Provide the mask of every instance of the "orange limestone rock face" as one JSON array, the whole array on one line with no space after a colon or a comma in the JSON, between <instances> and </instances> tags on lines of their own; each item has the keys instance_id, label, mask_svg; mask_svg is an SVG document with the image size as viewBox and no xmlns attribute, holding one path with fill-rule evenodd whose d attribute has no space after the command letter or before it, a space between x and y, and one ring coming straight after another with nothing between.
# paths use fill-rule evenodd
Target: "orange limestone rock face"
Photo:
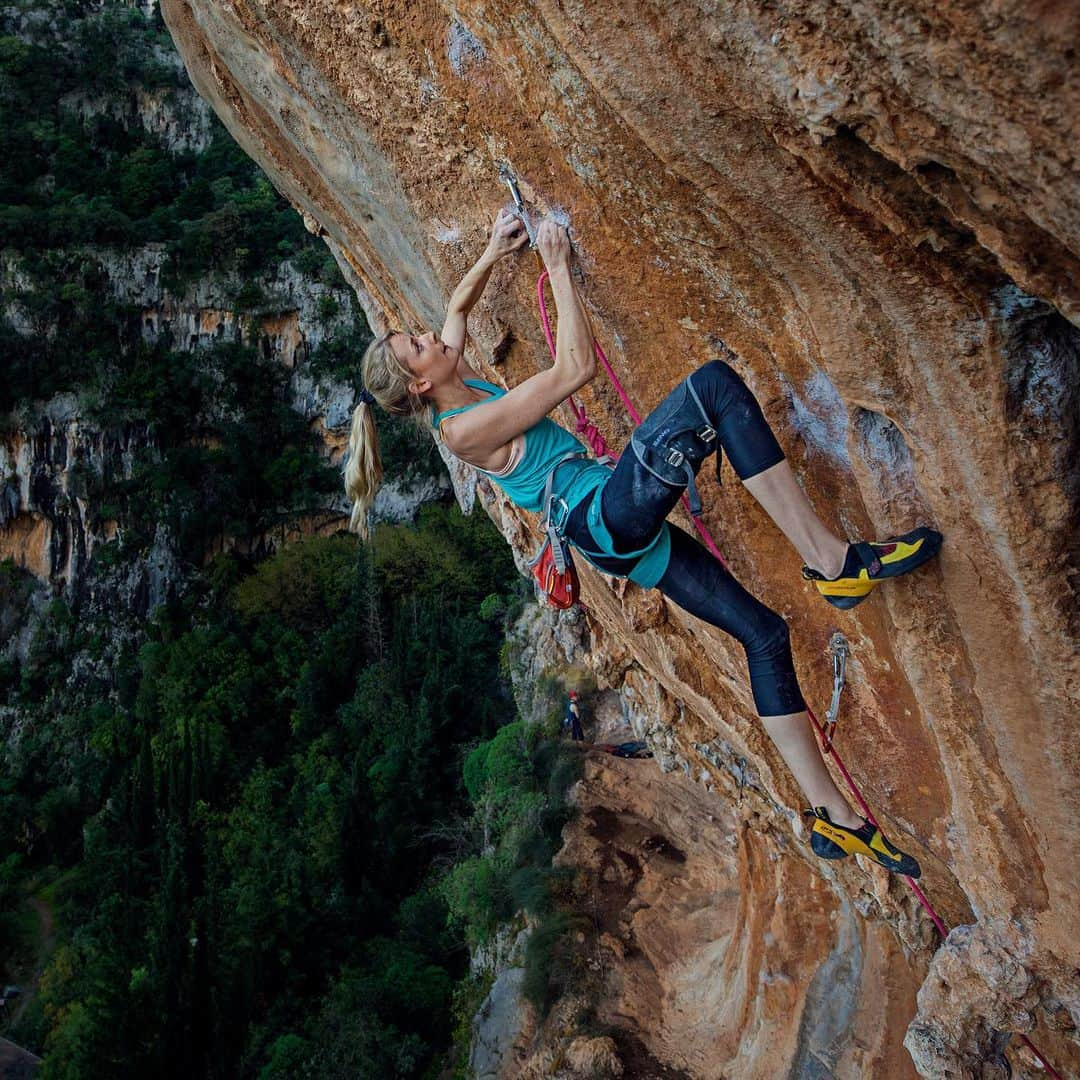
<instances>
[{"instance_id":1,"label":"orange limestone rock face","mask_svg":"<svg viewBox=\"0 0 1080 1080\"><path fill-rule=\"evenodd\" d=\"M633 1017L642 1054L687 1076L978 1076L1045 1075L1011 1032L1027 1032L1063 1076L1080 1072L1080 941L1075 933L1080 869L1069 855L1079 813L1075 573L1080 368L1080 189L1074 157L1080 119L1080 11L1073 6L962 2L734 4L432 3L163 0L162 11L198 89L336 254L375 326L437 327L449 293L482 246L495 211L508 199L497 168L511 164L532 207L572 222L594 326L630 395L644 414L680 379L714 354L729 358L757 395L806 491L831 527L852 537L884 537L927 522L947 537L938 562L882 589L853 612L836 612L798 577L798 558L739 484L702 475L707 520L739 579L789 620L803 689L822 714L832 685L825 644L838 626L852 645L839 739L844 760L891 836L922 861L924 888L953 932L944 946L906 888L851 860L827 866L809 856L794 785L752 712L740 647L657 598L583 568L597 678L629 695L657 759L638 763L624 786L648 782L631 808L587 781L599 812L567 841L586 861L606 828L630 829L639 867L624 870L646 904L630 920L638 950L611 962L605 1015ZM471 324L476 361L509 386L527 378L545 353L534 307L535 265L527 256L501 263ZM611 446L624 446L630 430L618 398L601 378L581 396ZM737 827L708 826L671 810L698 799L753 803ZM633 837L660 819L665 844L693 859L693 880L678 880ZM526 516L483 496L515 548L529 546ZM573 1052L613 1072L610 1046L585 1042ZM655 775L656 765L686 773L685 804Z\"/></svg>"},{"instance_id":2,"label":"orange limestone rock face","mask_svg":"<svg viewBox=\"0 0 1080 1080\"><path fill-rule=\"evenodd\" d=\"M605 984L597 1008L597 1020L627 1032L614 1038L621 1061L629 1067L645 1052L691 1077L817 1075L915 1077L902 1040L926 962L910 963L889 928L863 918L802 860L788 857L791 837L750 824L745 805L705 791L680 771L665 774L638 761L591 753L575 800L581 815L557 861L576 870L577 904L594 925L582 947ZM627 1076L649 1074L627 1068Z\"/></svg>"}]
</instances>

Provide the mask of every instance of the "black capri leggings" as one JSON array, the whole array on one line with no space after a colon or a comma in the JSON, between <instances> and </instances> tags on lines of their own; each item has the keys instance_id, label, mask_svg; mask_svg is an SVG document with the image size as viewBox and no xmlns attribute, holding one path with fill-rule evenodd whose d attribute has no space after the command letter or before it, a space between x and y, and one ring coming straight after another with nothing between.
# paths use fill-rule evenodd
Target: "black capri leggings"
<instances>
[{"instance_id":1,"label":"black capri leggings","mask_svg":"<svg viewBox=\"0 0 1080 1080\"><path fill-rule=\"evenodd\" d=\"M746 649L753 698L759 715L766 717L798 713L806 708L794 670L787 626L783 618L752 596L700 543L676 526L671 526L671 558L657 588L686 611L733 635ZM741 480L754 476L785 458L754 397L737 373L723 361L713 360L688 377L718 439ZM593 498L601 498L601 512L618 552L638 551L650 543L683 493L685 483L668 482L644 465L628 446L609 479ZM681 383L637 429L662 445L667 419L658 425L650 422L654 417L676 417L688 395ZM588 499L569 516L566 537L589 551L598 548L585 523ZM625 575L629 568L625 559L589 558L608 572ZM686 455L695 474L716 445L715 440Z\"/></svg>"}]
</instances>

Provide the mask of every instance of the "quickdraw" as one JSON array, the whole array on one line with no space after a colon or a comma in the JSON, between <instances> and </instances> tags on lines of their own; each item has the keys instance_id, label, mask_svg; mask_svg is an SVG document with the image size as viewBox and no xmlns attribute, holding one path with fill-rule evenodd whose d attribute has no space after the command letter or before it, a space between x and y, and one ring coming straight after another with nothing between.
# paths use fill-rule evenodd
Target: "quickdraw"
<instances>
[{"instance_id":1,"label":"quickdraw","mask_svg":"<svg viewBox=\"0 0 1080 1080\"><path fill-rule=\"evenodd\" d=\"M830 704L826 712L824 730L822 737L823 746L826 752L831 750L837 726L840 698L845 684L846 663L850 650L845 637L840 631L836 631L829 640L829 649L832 657L833 677L833 689Z\"/></svg>"},{"instance_id":2,"label":"quickdraw","mask_svg":"<svg viewBox=\"0 0 1080 1080\"><path fill-rule=\"evenodd\" d=\"M499 179L508 185L515 207L516 212L524 227L529 240L529 248L535 250L537 245L535 232L531 224L521 195L517 183L516 176L507 164L503 164L499 170Z\"/></svg>"}]
</instances>

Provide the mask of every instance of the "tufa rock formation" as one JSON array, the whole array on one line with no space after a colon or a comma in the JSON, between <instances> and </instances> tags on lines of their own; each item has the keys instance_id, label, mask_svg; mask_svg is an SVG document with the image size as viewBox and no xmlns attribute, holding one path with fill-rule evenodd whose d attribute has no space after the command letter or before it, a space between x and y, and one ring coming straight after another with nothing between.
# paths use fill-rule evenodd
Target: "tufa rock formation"
<instances>
[{"instance_id":1,"label":"tufa rock formation","mask_svg":"<svg viewBox=\"0 0 1080 1080\"><path fill-rule=\"evenodd\" d=\"M972 2L598 5L577 2L487 3L163 0L162 11L198 89L337 255L375 325L433 326L505 197L496 168L508 161L534 207L572 221L596 330L643 413L709 355L729 356L756 392L811 497L829 523L851 536L882 536L928 521L947 536L940 562L841 615L800 582L797 558L739 484L703 482L710 524L739 578L790 620L805 691L823 713L832 680L824 645L839 625L853 646L839 745L857 781L894 836L922 860L926 890L953 931L944 945L903 884L848 861L828 866L808 856L794 787L752 714L740 648L658 598L584 570L594 666L601 684L622 690L663 766L684 772L677 785L647 761L593 770L585 786L588 828L570 846L596 868L600 841L630 852L652 830L687 861L676 873L655 853L614 867L626 921L613 910L607 923L606 998L647 1055L677 1076L953 1076L1046 1075L1008 1033L1027 1030L1064 1076L1080 1069L1076 861L1069 856L1078 811L1075 634L1080 196L1074 157L1080 108L1080 13L1071 5ZM504 355L495 377L515 385L543 363L531 256L499 269L472 324L477 362ZM582 397L612 446L622 447L630 430L617 398L601 378ZM530 546L529 523L488 491L480 494L517 551ZM558 1060L642 1060L585 1040ZM625 921L634 931L634 954L617 928Z\"/></svg>"}]
</instances>

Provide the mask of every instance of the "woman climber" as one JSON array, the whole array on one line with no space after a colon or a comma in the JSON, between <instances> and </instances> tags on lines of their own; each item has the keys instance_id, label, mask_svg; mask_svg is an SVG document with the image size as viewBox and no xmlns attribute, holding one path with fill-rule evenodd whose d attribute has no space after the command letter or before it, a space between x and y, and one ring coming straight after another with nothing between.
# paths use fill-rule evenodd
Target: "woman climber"
<instances>
[{"instance_id":1,"label":"woman climber","mask_svg":"<svg viewBox=\"0 0 1080 1080\"><path fill-rule=\"evenodd\" d=\"M745 648L756 711L812 808L811 850L829 860L859 852L889 870L916 877L921 873L917 861L891 844L874 824L856 814L831 778L814 737L794 669L785 620L749 594L693 537L665 520L688 485L695 499L694 478L705 457L722 447L741 480L805 560L804 574L830 603L846 609L861 601L882 580L909 572L938 552L941 535L925 527L883 543L849 543L835 536L814 513L752 394L730 365L714 359L685 378L640 425L614 470L583 455L583 445L546 415L596 375L592 328L571 274L568 232L549 218L538 227L537 243L548 273L558 313L555 364L506 391L482 379L464 358L467 316L483 292L493 266L528 240L519 218L505 209L496 219L487 248L452 295L441 336L390 331L371 343L362 361L363 389L354 415L344 476L352 507L350 529L366 536L366 515L383 475L371 405L398 415L429 415L432 428L451 454L489 476L522 509L539 511L551 472L558 530L586 559L607 574L628 577L644 588L655 587L685 610L736 637Z\"/></svg>"}]
</instances>

